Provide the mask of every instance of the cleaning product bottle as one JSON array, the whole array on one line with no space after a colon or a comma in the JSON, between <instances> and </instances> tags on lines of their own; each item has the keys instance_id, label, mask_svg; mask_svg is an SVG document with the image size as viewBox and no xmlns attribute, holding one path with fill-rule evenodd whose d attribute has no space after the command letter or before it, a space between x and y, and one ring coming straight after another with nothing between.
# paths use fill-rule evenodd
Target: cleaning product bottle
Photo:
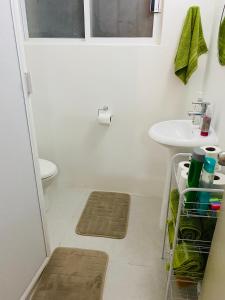
<instances>
[{"instance_id":1,"label":"cleaning product bottle","mask_svg":"<svg viewBox=\"0 0 225 300\"><path fill-rule=\"evenodd\" d=\"M189 170L188 176L187 187L191 188L192 187L198 187L199 185L199 181L203 165L205 157L205 151L200 148L194 148L192 155L191 164ZM195 204L193 203L197 201L197 192L188 192L186 195L185 204L185 208L189 209L196 208Z\"/></svg>"},{"instance_id":2,"label":"cleaning product bottle","mask_svg":"<svg viewBox=\"0 0 225 300\"><path fill-rule=\"evenodd\" d=\"M204 115L202 120L201 131L201 136L208 136L211 122L212 116L212 112L210 106L208 106L208 107L205 114Z\"/></svg>"},{"instance_id":3,"label":"cleaning product bottle","mask_svg":"<svg viewBox=\"0 0 225 300\"><path fill-rule=\"evenodd\" d=\"M204 166L203 164L203 169L200 181L199 187L206 188L211 188L214 180L214 174L216 163L216 159L209 157L205 157ZM199 192L198 195L198 206L197 210L200 215L207 215L208 213L210 202L210 192Z\"/></svg>"}]
</instances>

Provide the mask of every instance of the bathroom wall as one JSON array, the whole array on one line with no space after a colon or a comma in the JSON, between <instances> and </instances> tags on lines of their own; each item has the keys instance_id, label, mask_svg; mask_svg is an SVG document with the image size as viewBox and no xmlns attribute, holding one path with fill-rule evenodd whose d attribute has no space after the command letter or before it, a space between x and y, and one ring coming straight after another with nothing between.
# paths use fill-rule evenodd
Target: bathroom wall
<instances>
[{"instance_id":1,"label":"bathroom wall","mask_svg":"<svg viewBox=\"0 0 225 300\"><path fill-rule=\"evenodd\" d=\"M225 138L224 133L225 129L225 125L224 121L225 117L225 88L224 84L225 80L225 67L220 65L218 59L217 40L220 20L223 8L225 2L222 0L216 0L215 16L213 26L212 36L210 42L210 48L209 57L207 65L204 86L204 91L205 99L214 104L214 111L215 109L214 115L213 122L217 132L219 136L219 142L221 147L225 149Z\"/></svg>"},{"instance_id":2,"label":"bathroom wall","mask_svg":"<svg viewBox=\"0 0 225 300\"><path fill-rule=\"evenodd\" d=\"M217 0L216 3L215 15L213 27L213 32L211 40L210 53L209 60L208 60L204 91L206 99L214 103L215 111L213 122L219 136L219 143L222 149L225 149L225 108L225 67L219 65L217 53L217 40L219 24L224 4L225 4L223 0ZM200 299L205 300L224 299L225 289L224 283L225 267L225 259L224 255L225 251L225 219L224 208L218 222L214 236L212 247L207 266L204 279L202 291Z\"/></svg>"},{"instance_id":3,"label":"bathroom wall","mask_svg":"<svg viewBox=\"0 0 225 300\"><path fill-rule=\"evenodd\" d=\"M191 101L195 99L198 91L202 89L203 77L205 69L206 55L200 58L198 70L191 79L189 84L185 87L173 74L173 62L182 25L188 7L194 4L200 4L205 35L208 42L210 31L210 23L213 5L210 0L183 1L177 0L165 0L164 7L162 36L160 45L137 44L113 44L105 44L93 45L83 42L78 43L71 40L30 40L25 43L27 58L33 84L33 93L32 102L38 139L40 156L54 161L58 164L60 171L59 180L65 184L77 187L87 187L97 189L122 191L147 195L161 195L163 190L167 157L167 150L153 142L148 136L148 128L156 122L169 119L187 117L187 110L191 108ZM109 128L101 126L96 122L97 109L107 104L114 114L112 124Z\"/></svg>"}]
</instances>

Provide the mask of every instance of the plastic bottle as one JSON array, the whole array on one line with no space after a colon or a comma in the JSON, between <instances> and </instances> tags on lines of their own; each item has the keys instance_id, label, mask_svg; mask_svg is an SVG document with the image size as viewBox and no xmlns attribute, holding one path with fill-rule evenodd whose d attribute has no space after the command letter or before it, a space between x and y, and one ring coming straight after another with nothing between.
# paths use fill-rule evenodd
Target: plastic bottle
<instances>
[{"instance_id":1,"label":"plastic bottle","mask_svg":"<svg viewBox=\"0 0 225 300\"><path fill-rule=\"evenodd\" d=\"M201 136L208 136L211 123L212 116L212 112L210 106L209 106L206 111L205 115L203 117L201 128Z\"/></svg>"},{"instance_id":2,"label":"plastic bottle","mask_svg":"<svg viewBox=\"0 0 225 300\"><path fill-rule=\"evenodd\" d=\"M201 177L199 187L206 188L211 188L214 181L214 174L216 163L216 159L209 157L205 157L205 160ZM199 192L198 197L198 203L199 201L197 212L201 215L206 215L208 214L207 210L209 210L210 198L210 192Z\"/></svg>"},{"instance_id":3,"label":"plastic bottle","mask_svg":"<svg viewBox=\"0 0 225 300\"><path fill-rule=\"evenodd\" d=\"M200 148L194 148L192 155L191 164L189 170L188 178L187 187L191 188L192 187L199 187L199 181L203 165L205 157L205 151ZM185 208L189 209L196 208L195 204L193 203L197 201L197 192L189 192L186 194L185 207Z\"/></svg>"}]
</instances>

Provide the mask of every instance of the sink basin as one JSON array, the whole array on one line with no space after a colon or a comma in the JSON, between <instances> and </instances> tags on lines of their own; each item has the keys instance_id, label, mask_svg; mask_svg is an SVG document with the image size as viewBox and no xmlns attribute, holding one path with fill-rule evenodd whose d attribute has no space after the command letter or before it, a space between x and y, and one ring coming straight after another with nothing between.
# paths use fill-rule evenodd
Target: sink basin
<instances>
[{"instance_id":1,"label":"sink basin","mask_svg":"<svg viewBox=\"0 0 225 300\"><path fill-rule=\"evenodd\" d=\"M149 136L155 141L165 146L182 147L192 148L195 147L207 145L218 145L218 138L213 128L211 126L209 134L207 137L202 137L200 134L200 129L193 126L192 121L190 120L168 120L170 121L165 121L154 124L149 130Z\"/></svg>"}]
</instances>

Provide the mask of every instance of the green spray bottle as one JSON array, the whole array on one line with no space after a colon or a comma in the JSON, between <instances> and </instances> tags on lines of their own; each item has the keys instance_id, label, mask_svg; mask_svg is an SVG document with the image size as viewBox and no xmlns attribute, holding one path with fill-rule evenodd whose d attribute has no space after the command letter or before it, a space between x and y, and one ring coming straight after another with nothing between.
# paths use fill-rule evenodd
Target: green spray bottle
<instances>
[{"instance_id":1,"label":"green spray bottle","mask_svg":"<svg viewBox=\"0 0 225 300\"><path fill-rule=\"evenodd\" d=\"M194 148L192 155L191 164L189 170L187 183L187 187L190 188L195 187L199 187L199 182L203 165L204 164L205 154L204 150L203 150L200 148ZM188 192L186 195L185 204L185 208L190 209L196 208L194 204L194 202L197 202L197 192Z\"/></svg>"}]
</instances>

